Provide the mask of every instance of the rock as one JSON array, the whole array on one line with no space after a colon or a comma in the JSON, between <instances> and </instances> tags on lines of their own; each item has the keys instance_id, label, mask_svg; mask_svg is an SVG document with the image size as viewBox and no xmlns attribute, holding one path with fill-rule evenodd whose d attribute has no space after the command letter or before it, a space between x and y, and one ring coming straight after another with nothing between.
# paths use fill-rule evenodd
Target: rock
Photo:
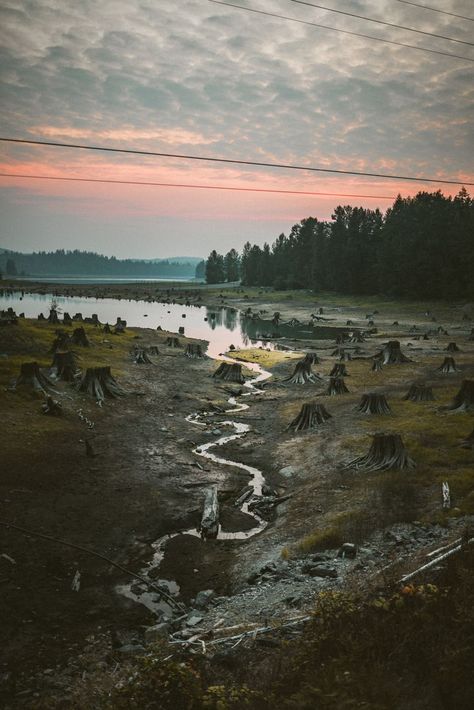
<instances>
[{"instance_id":1,"label":"rock","mask_svg":"<svg viewBox=\"0 0 474 710\"><path fill-rule=\"evenodd\" d=\"M357 552L357 548L355 544L351 543L344 543L340 548L337 556L341 558L352 559L356 558Z\"/></svg>"},{"instance_id":2,"label":"rock","mask_svg":"<svg viewBox=\"0 0 474 710\"><path fill-rule=\"evenodd\" d=\"M279 470L279 474L285 477L286 478L290 478L298 474L294 466L287 466Z\"/></svg>"},{"instance_id":3,"label":"rock","mask_svg":"<svg viewBox=\"0 0 474 710\"><path fill-rule=\"evenodd\" d=\"M303 572L310 576L315 577L321 577L336 578L338 575L337 570L330 566L321 564L316 565L310 564L306 564L302 569Z\"/></svg>"},{"instance_id":4,"label":"rock","mask_svg":"<svg viewBox=\"0 0 474 710\"><path fill-rule=\"evenodd\" d=\"M188 627L192 627L196 626L203 621L203 616L200 615L195 612L191 612L188 616L185 623Z\"/></svg>"},{"instance_id":5,"label":"rock","mask_svg":"<svg viewBox=\"0 0 474 710\"><path fill-rule=\"evenodd\" d=\"M197 593L194 603L194 606L198 609L203 609L207 608L216 595L214 590L210 589L206 590L203 590Z\"/></svg>"},{"instance_id":6,"label":"rock","mask_svg":"<svg viewBox=\"0 0 474 710\"><path fill-rule=\"evenodd\" d=\"M222 433L223 432L219 429L214 429L210 432L215 436L220 436Z\"/></svg>"},{"instance_id":7,"label":"rock","mask_svg":"<svg viewBox=\"0 0 474 710\"><path fill-rule=\"evenodd\" d=\"M145 630L145 642L148 644L154 643L160 640L168 638L169 630L169 624L162 622L149 627Z\"/></svg>"},{"instance_id":8,"label":"rock","mask_svg":"<svg viewBox=\"0 0 474 710\"><path fill-rule=\"evenodd\" d=\"M143 655L147 652L143 645L137 644L128 644L119 648L118 650L122 655L131 656Z\"/></svg>"},{"instance_id":9,"label":"rock","mask_svg":"<svg viewBox=\"0 0 474 710\"><path fill-rule=\"evenodd\" d=\"M317 553L312 555L311 556L311 560L315 562L325 562L330 559L332 559L328 555L321 553Z\"/></svg>"}]
</instances>

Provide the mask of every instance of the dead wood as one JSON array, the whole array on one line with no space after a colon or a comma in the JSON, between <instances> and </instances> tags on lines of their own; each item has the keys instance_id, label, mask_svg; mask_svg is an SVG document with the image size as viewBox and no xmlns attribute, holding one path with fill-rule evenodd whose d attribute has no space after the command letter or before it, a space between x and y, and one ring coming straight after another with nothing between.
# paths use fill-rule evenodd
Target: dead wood
<instances>
[{"instance_id":1,"label":"dead wood","mask_svg":"<svg viewBox=\"0 0 474 710\"><path fill-rule=\"evenodd\" d=\"M400 348L400 341L390 341L385 344L380 352L375 355L375 359L380 359L384 365L391 364L398 364L410 362L410 359L403 354Z\"/></svg>"},{"instance_id":2,"label":"dead wood","mask_svg":"<svg viewBox=\"0 0 474 710\"><path fill-rule=\"evenodd\" d=\"M337 377L331 377L328 388L326 391L326 394L332 396L344 394L350 392L346 386L343 378Z\"/></svg>"},{"instance_id":3,"label":"dead wood","mask_svg":"<svg viewBox=\"0 0 474 710\"><path fill-rule=\"evenodd\" d=\"M99 402L103 402L106 396L113 398L125 395L126 393L120 386L112 375L110 366L88 368L83 376L78 388L79 391L87 393Z\"/></svg>"},{"instance_id":4,"label":"dead wood","mask_svg":"<svg viewBox=\"0 0 474 710\"><path fill-rule=\"evenodd\" d=\"M55 369L57 378L65 381L72 382L75 380L78 374L77 361L77 356L74 352L68 351L61 351L59 350L55 352L51 366L51 369Z\"/></svg>"},{"instance_id":5,"label":"dead wood","mask_svg":"<svg viewBox=\"0 0 474 710\"><path fill-rule=\"evenodd\" d=\"M213 377L219 379L230 382L235 382L239 384L245 384L245 379L242 373L242 365L237 363L230 364L226 362L222 362L217 369L213 374Z\"/></svg>"},{"instance_id":6,"label":"dead wood","mask_svg":"<svg viewBox=\"0 0 474 710\"><path fill-rule=\"evenodd\" d=\"M456 366L454 358L450 357L446 357L443 362L437 370L439 372L447 374L458 372L458 368Z\"/></svg>"},{"instance_id":7,"label":"dead wood","mask_svg":"<svg viewBox=\"0 0 474 710\"><path fill-rule=\"evenodd\" d=\"M315 364L319 364L320 360L317 354L313 352L310 352L306 353L303 359L303 363L304 361L310 365Z\"/></svg>"},{"instance_id":8,"label":"dead wood","mask_svg":"<svg viewBox=\"0 0 474 710\"><path fill-rule=\"evenodd\" d=\"M20 367L20 374L16 381L16 386L25 386L32 387L34 390L46 392L48 391L55 392L53 384L49 378L42 372L37 362L30 362L26 363L22 363Z\"/></svg>"},{"instance_id":9,"label":"dead wood","mask_svg":"<svg viewBox=\"0 0 474 710\"><path fill-rule=\"evenodd\" d=\"M372 471L388 469L410 469L416 466L415 462L409 457L401 438L400 434L392 434L376 433L373 437L372 443L368 453L364 456L358 457L346 464L346 468L350 468L363 469L367 471Z\"/></svg>"},{"instance_id":10,"label":"dead wood","mask_svg":"<svg viewBox=\"0 0 474 710\"><path fill-rule=\"evenodd\" d=\"M454 412L459 412L474 411L474 380L464 380L461 385L460 389L456 395L452 404L447 409Z\"/></svg>"},{"instance_id":11,"label":"dead wood","mask_svg":"<svg viewBox=\"0 0 474 710\"><path fill-rule=\"evenodd\" d=\"M169 336L171 337L167 337L166 344L166 346L173 348L181 348L181 344L178 338L177 337L173 337Z\"/></svg>"},{"instance_id":12,"label":"dead wood","mask_svg":"<svg viewBox=\"0 0 474 710\"><path fill-rule=\"evenodd\" d=\"M288 382L292 384L297 384L304 385L308 383L315 383L318 381L322 381L320 377L311 371L311 367L310 363L305 360L301 360L296 363L293 373L282 381Z\"/></svg>"},{"instance_id":13,"label":"dead wood","mask_svg":"<svg viewBox=\"0 0 474 710\"><path fill-rule=\"evenodd\" d=\"M42 411L44 415L53 416L62 416L62 406L59 402L55 400L50 396L48 396L46 402L42 406Z\"/></svg>"},{"instance_id":14,"label":"dead wood","mask_svg":"<svg viewBox=\"0 0 474 710\"><path fill-rule=\"evenodd\" d=\"M61 330L56 330L56 337L53 343L49 352L54 354L58 350L64 351L68 349L70 341L70 337L65 331Z\"/></svg>"},{"instance_id":15,"label":"dead wood","mask_svg":"<svg viewBox=\"0 0 474 710\"><path fill-rule=\"evenodd\" d=\"M72 319L69 313L68 312L64 312L63 317L63 321L64 325L70 326L72 322Z\"/></svg>"},{"instance_id":16,"label":"dead wood","mask_svg":"<svg viewBox=\"0 0 474 710\"><path fill-rule=\"evenodd\" d=\"M217 537L219 529L219 506L217 492L217 486L213 486L206 491L201 522L199 530L203 539L214 539Z\"/></svg>"},{"instance_id":17,"label":"dead wood","mask_svg":"<svg viewBox=\"0 0 474 710\"><path fill-rule=\"evenodd\" d=\"M375 358L372 363L371 370L377 372L382 370L383 368L383 360L380 358Z\"/></svg>"},{"instance_id":18,"label":"dead wood","mask_svg":"<svg viewBox=\"0 0 474 710\"><path fill-rule=\"evenodd\" d=\"M187 343L184 355L189 358L194 359L200 359L204 358L204 354L201 347L200 343Z\"/></svg>"},{"instance_id":19,"label":"dead wood","mask_svg":"<svg viewBox=\"0 0 474 710\"><path fill-rule=\"evenodd\" d=\"M432 401L435 399L433 394L432 387L421 383L413 383L410 387L407 393L403 398L403 400L409 400L414 402L425 401Z\"/></svg>"},{"instance_id":20,"label":"dead wood","mask_svg":"<svg viewBox=\"0 0 474 710\"><path fill-rule=\"evenodd\" d=\"M360 343L365 342L365 339L363 333L359 331L355 331L350 335L349 339L349 343Z\"/></svg>"},{"instance_id":21,"label":"dead wood","mask_svg":"<svg viewBox=\"0 0 474 710\"><path fill-rule=\"evenodd\" d=\"M335 363L330 373L330 377L343 377L348 376L348 373L346 367L344 363Z\"/></svg>"},{"instance_id":22,"label":"dead wood","mask_svg":"<svg viewBox=\"0 0 474 710\"><path fill-rule=\"evenodd\" d=\"M330 415L322 404L310 403L303 404L299 413L292 422L288 425L287 429L293 429L295 432L303 430L312 429L332 418L332 415Z\"/></svg>"},{"instance_id":23,"label":"dead wood","mask_svg":"<svg viewBox=\"0 0 474 710\"><path fill-rule=\"evenodd\" d=\"M446 348L446 351L449 352L460 352L460 350L456 343L454 342L450 342Z\"/></svg>"},{"instance_id":24,"label":"dead wood","mask_svg":"<svg viewBox=\"0 0 474 710\"><path fill-rule=\"evenodd\" d=\"M103 333L106 334L111 334L111 332L112 332L109 324L108 322L104 325L103 329Z\"/></svg>"},{"instance_id":25,"label":"dead wood","mask_svg":"<svg viewBox=\"0 0 474 710\"><path fill-rule=\"evenodd\" d=\"M133 355L133 360L134 364L154 364L144 349L136 349Z\"/></svg>"},{"instance_id":26,"label":"dead wood","mask_svg":"<svg viewBox=\"0 0 474 710\"><path fill-rule=\"evenodd\" d=\"M362 394L360 403L355 410L365 414L370 414L387 415L392 413L384 394L376 393Z\"/></svg>"},{"instance_id":27,"label":"dead wood","mask_svg":"<svg viewBox=\"0 0 474 710\"><path fill-rule=\"evenodd\" d=\"M90 343L83 326L74 329L73 333L70 340L71 343L82 347L90 347Z\"/></svg>"},{"instance_id":28,"label":"dead wood","mask_svg":"<svg viewBox=\"0 0 474 710\"><path fill-rule=\"evenodd\" d=\"M146 351L151 355L155 355L156 356L160 354L158 347L159 346L154 345L146 347Z\"/></svg>"},{"instance_id":29,"label":"dead wood","mask_svg":"<svg viewBox=\"0 0 474 710\"><path fill-rule=\"evenodd\" d=\"M55 324L59 323L59 319L57 311L55 308L51 308L50 311L48 318L48 322L54 324Z\"/></svg>"}]
</instances>

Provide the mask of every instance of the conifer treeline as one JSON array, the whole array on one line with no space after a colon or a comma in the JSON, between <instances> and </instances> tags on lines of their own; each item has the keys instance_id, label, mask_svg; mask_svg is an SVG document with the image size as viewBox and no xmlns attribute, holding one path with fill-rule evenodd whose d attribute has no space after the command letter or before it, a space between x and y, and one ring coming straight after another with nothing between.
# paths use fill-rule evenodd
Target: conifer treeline
<instances>
[{"instance_id":1,"label":"conifer treeline","mask_svg":"<svg viewBox=\"0 0 474 710\"><path fill-rule=\"evenodd\" d=\"M330 222L324 222L310 216L293 227L289 235L281 234L271 247L245 244L241 256L234 249L224 256L212 251L206 263L206 279L208 283L236 280L240 274L243 285L252 286L271 286L278 289L305 288L316 290L332 290L347 294L387 294L397 296L437 298L453 298L474 297L474 201L463 188L455 198L446 197L440 192L431 193L421 192L412 198L398 197L384 215L380 211L348 206L337 206Z\"/></svg>"}]
</instances>

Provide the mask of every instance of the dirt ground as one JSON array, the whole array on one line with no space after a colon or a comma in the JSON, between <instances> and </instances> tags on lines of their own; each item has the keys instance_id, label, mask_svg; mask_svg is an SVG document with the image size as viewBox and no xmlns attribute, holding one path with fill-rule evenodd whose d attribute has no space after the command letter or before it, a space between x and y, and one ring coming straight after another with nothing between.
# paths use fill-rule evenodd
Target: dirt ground
<instances>
[{"instance_id":1,"label":"dirt ground","mask_svg":"<svg viewBox=\"0 0 474 710\"><path fill-rule=\"evenodd\" d=\"M440 501L441 481L450 480L453 504L447 518L474 514L474 453L459 446L474 426L473 412L450 416L443 408L452 400L463 379L474 377L474 342L468 340L474 310L461 304L438 304L434 326L429 304L370 303L301 294L300 300L266 292L151 292L148 285L134 285L129 288L111 286L107 296L190 299L268 311L280 311L282 319L308 320L318 303L332 325L343 327L350 318L356 327L366 328L369 306L380 311L374 316L377 332L360 345L361 353L347 363L349 394L333 397L324 395L336 359L334 341L284 342L296 352L259 350L233 354L237 357L252 359L273 372L261 396L249 398L250 408L231 417L251 426L245 438L219 448L219 456L258 467L278 495L292 497L280 505L265 531L248 541L207 541L188 536L177 536L168 544L159 575L177 582L183 602L188 603L198 591L211 588L225 597L244 587L251 572L283 555L297 556L324 547L324 535L335 530L347 541L364 542L375 531L401 519L408 500L407 518L443 523ZM225 530L247 529L252 522L232 505L249 478L233 466L220 466L191 454L193 448L212 439L220 416L212 416L204 429L185 421L189 414L217 406L224 409L229 389L211 378L216 363L210 359L192 360L165 345L166 333L132 328L124 335L105 338L99 330L86 325L92 347L82 355L82 367L109 363L128 395L106 401L102 407L64 382L57 386L64 413L60 419L41 415L42 397L29 391L9 390L21 362L34 359L48 365L56 326L21 320L19 325L1 328L0 351L9 355L0 361L0 413L2 424L0 476L1 521L85 547L136 573L152 556L151 543L166 534L199 526L204 489L217 483ZM144 607L116 593L116 586L127 581L125 574L102 559L53 541L25 535L16 529L0 526L0 622L3 633L0 663L0 679L9 697L19 698L31 673L65 663L76 655L91 635L108 633L121 644L129 631L154 624L154 616ZM392 474L356 474L343 464L368 450L371 434L381 430L400 433L418 468L394 482ZM334 418L318 431L296 434L286 431L303 402L322 402ZM316 385L290 385L284 381L303 351L316 351L321 361L312 368L323 378ZM371 358L389 338L399 340L410 363L385 367L380 373L370 372ZM366 417L354 411L362 392L385 392L393 413L390 417ZM436 401L416 404L401 400L413 381L432 384ZM129 351L136 345L157 345L160 351L153 365L134 365ZM456 341L461 351L454 354L459 370L450 376L437 372L450 341ZM450 333L417 340L408 331L413 324L422 332L442 326ZM60 291L65 295L98 295L92 287L70 286ZM84 440L89 437L98 456L86 457ZM81 574L80 591L71 589L76 570ZM95 424L90 430L77 411ZM30 288L48 292L44 284Z\"/></svg>"}]
</instances>

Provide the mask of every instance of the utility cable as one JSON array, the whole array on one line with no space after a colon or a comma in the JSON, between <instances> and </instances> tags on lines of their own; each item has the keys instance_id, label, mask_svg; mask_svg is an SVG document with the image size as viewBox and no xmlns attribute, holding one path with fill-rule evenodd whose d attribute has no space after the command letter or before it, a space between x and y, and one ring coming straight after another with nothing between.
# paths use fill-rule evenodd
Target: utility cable
<instances>
[{"instance_id":1,"label":"utility cable","mask_svg":"<svg viewBox=\"0 0 474 710\"><path fill-rule=\"evenodd\" d=\"M435 8L406 0L395 0L398 2L408 5L438 13L474 22L474 18L465 16L455 13Z\"/></svg>"},{"instance_id":2,"label":"utility cable","mask_svg":"<svg viewBox=\"0 0 474 710\"><path fill-rule=\"evenodd\" d=\"M339 197L394 200L396 196L360 194L350 194L335 192L324 192L293 190L289 190L266 188L249 188L229 186L192 184L170 183L153 182L145 181L121 180L54 176L50 176L29 174L7 173L0 173L0 177L66 181L71 182L99 183L165 187L198 189L246 192L287 194L292 195L321 196L330 196Z\"/></svg>"},{"instance_id":3,"label":"utility cable","mask_svg":"<svg viewBox=\"0 0 474 710\"><path fill-rule=\"evenodd\" d=\"M418 176L409 176L336 169L290 164L264 162L205 156L159 152L133 149L117 148L79 144L0 137L0 141L15 144L44 146L115 153L179 159L218 163L297 170L302 171L371 177L385 179L407 180L416 182L427 183L463 185L474 186L474 182L450 179L442 179Z\"/></svg>"},{"instance_id":4,"label":"utility cable","mask_svg":"<svg viewBox=\"0 0 474 710\"><path fill-rule=\"evenodd\" d=\"M428 36L471 46L474 46L474 43L418 29L369 17L360 15L346 11L331 8L303 0L288 0L295 4L307 6L342 15L390 27Z\"/></svg>"},{"instance_id":5,"label":"utility cable","mask_svg":"<svg viewBox=\"0 0 474 710\"><path fill-rule=\"evenodd\" d=\"M250 8L240 5L220 0L207 0L211 3L234 8L261 15L282 19L297 23L348 35L363 38L396 46L403 47L427 53L439 55L474 63L474 59L464 56L458 55L451 53L417 46L392 40L385 39L356 32L333 27L322 24L295 18L266 11Z\"/></svg>"}]
</instances>

